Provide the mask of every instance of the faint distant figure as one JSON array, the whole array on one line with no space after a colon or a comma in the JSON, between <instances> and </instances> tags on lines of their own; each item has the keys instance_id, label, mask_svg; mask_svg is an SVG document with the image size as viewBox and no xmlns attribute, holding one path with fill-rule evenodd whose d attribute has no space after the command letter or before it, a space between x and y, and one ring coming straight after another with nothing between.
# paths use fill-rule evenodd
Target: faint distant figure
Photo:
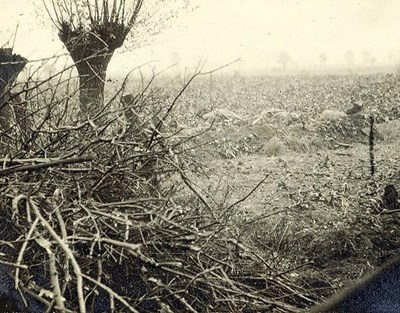
<instances>
[{"instance_id":1,"label":"faint distant figure","mask_svg":"<svg viewBox=\"0 0 400 313\"><path fill-rule=\"evenodd\" d=\"M344 56L346 63L349 69L352 69L355 65L355 56L353 51L349 50L347 51L346 52Z\"/></svg>"},{"instance_id":2,"label":"faint distant figure","mask_svg":"<svg viewBox=\"0 0 400 313\"><path fill-rule=\"evenodd\" d=\"M353 115L362 111L363 107L363 102L361 101L356 101L353 103L353 107L345 111L346 114L349 115Z\"/></svg>"},{"instance_id":3,"label":"faint distant figure","mask_svg":"<svg viewBox=\"0 0 400 313\"><path fill-rule=\"evenodd\" d=\"M286 70L288 65L290 64L292 60L290 55L285 51L281 51L277 57L277 61L281 66L283 70Z\"/></svg>"},{"instance_id":4,"label":"faint distant figure","mask_svg":"<svg viewBox=\"0 0 400 313\"><path fill-rule=\"evenodd\" d=\"M325 69L326 67L327 61L327 57L326 53L320 53L319 56L320 65L322 69Z\"/></svg>"},{"instance_id":5,"label":"faint distant figure","mask_svg":"<svg viewBox=\"0 0 400 313\"><path fill-rule=\"evenodd\" d=\"M396 210L400 208L399 201L398 203L399 197L399 195L394 185L390 184L385 187L384 192L382 199L382 207L383 209L392 210Z\"/></svg>"}]
</instances>

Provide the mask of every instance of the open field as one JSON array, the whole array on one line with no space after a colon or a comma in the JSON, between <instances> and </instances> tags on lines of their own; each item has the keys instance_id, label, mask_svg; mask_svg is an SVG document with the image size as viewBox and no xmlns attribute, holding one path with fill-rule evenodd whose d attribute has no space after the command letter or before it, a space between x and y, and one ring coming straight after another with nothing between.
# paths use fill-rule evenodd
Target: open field
<instances>
[{"instance_id":1,"label":"open field","mask_svg":"<svg viewBox=\"0 0 400 313\"><path fill-rule=\"evenodd\" d=\"M6 278L5 289L16 280L35 297L27 296L29 305L51 310L54 306L53 294L67 298L64 305L73 311L105 312L115 304L118 312L157 312L166 307L168 312L301 312L380 265L399 252L399 230L398 213L382 211L381 202L384 187L391 183L398 187L400 158L398 149L400 84L396 75L377 75L258 77L200 76L187 86L177 80L159 80L147 85L131 81L123 89L108 90L105 109L91 119L80 116L75 80L33 87L24 97L26 128L17 120L6 130L10 135L4 146L3 168L0 172L3 209L0 219L5 243L0 250L7 259L0 269ZM352 115L344 112L361 101L364 106ZM374 119L373 136L373 164L371 162L371 115ZM64 293L51 289L51 284L63 283ZM57 282L49 282L58 270L61 276ZM133 102L123 102L129 92ZM75 262L71 269L68 265L71 259ZM33 280L36 285L26 285Z\"/></svg>"},{"instance_id":2,"label":"open field","mask_svg":"<svg viewBox=\"0 0 400 313\"><path fill-rule=\"evenodd\" d=\"M389 257L398 254L400 234L397 214L379 215L383 187L390 183L399 186L399 130L400 86L397 76L380 74L367 76L273 77L260 77L210 78L193 84L181 100L182 111L191 113L190 119L180 112L177 118L189 126L204 129L211 121L203 118L204 114L214 112L214 124L208 132L195 139L200 142L214 141L210 144L197 148L194 159L204 165L194 178L203 192L219 204L222 210L228 208L236 217L242 240L249 241L256 245L263 255L291 277L293 284L299 284L317 297L328 295L381 264ZM371 177L368 139L369 115L374 115L376 121L374 150L376 173ZM343 112L358 100L364 101L364 108L358 117L327 117L322 114L326 110ZM266 176L266 180L247 198L248 193ZM262 110L271 112L259 118ZM235 207L229 208L235 201L240 201Z\"/></svg>"}]
</instances>

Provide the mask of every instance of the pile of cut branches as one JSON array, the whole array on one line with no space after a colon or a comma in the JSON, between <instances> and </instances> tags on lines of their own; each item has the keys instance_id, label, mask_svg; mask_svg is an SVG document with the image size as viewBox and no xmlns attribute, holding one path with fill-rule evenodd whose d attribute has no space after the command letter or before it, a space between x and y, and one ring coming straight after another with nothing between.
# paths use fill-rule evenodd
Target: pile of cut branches
<instances>
[{"instance_id":1,"label":"pile of cut branches","mask_svg":"<svg viewBox=\"0 0 400 313\"><path fill-rule=\"evenodd\" d=\"M111 113L100 112L97 119L84 121L80 118L69 120L61 113L70 110L70 98L54 103L56 97L51 97L53 102L46 102L46 98L34 103L26 102L32 126L28 134L8 147L8 154L3 156L0 177L1 225L3 229L0 246L0 273L10 281L16 292L8 294L16 303L15 310L30 312L173 312L296 312L309 303L302 291L260 257L255 249L244 244L231 216L217 206L208 203L188 177L178 143L163 136L161 128L163 119L154 126L135 113L140 122L134 126L121 121L117 108ZM187 197L177 196L180 188L185 188ZM18 137L18 129L11 134ZM123 106L122 111L132 108ZM37 91L38 97L45 94ZM34 109L35 103L41 106Z\"/></svg>"}]
</instances>

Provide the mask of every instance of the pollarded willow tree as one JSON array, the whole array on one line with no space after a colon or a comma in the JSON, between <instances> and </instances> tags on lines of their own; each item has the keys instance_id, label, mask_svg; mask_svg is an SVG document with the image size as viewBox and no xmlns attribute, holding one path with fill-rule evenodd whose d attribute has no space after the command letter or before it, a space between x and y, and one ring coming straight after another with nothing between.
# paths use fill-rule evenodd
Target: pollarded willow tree
<instances>
[{"instance_id":1,"label":"pollarded willow tree","mask_svg":"<svg viewBox=\"0 0 400 313\"><path fill-rule=\"evenodd\" d=\"M26 126L26 118L23 118L24 106L20 103L11 104L15 100L12 95L11 90L18 76L27 63L27 59L18 54L14 54L12 48L4 48L0 47L0 151L4 143L8 142L11 137L6 133L11 130L10 126L12 123L12 116L14 115L18 121L21 119L24 121L21 126Z\"/></svg>"},{"instance_id":2,"label":"pollarded willow tree","mask_svg":"<svg viewBox=\"0 0 400 313\"><path fill-rule=\"evenodd\" d=\"M147 0L48 0L48 3L44 0L45 7L53 23L58 30L60 39L68 51L75 65L79 75L80 97L81 112L86 116L93 116L104 105L104 91L107 68L116 49L123 45L129 33L140 24L145 26L151 13L148 8L144 8L144 2L151 2ZM164 0L158 0L160 4L168 2ZM167 20L170 15L163 16ZM153 0L153 4L158 1ZM149 7L153 9L157 6Z\"/></svg>"}]
</instances>

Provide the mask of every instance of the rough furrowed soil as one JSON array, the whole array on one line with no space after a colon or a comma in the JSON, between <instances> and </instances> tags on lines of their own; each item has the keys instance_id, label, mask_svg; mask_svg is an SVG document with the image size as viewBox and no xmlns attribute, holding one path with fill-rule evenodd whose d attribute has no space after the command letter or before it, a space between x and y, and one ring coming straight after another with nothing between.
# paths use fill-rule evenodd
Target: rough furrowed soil
<instances>
[{"instance_id":1,"label":"rough furrowed soil","mask_svg":"<svg viewBox=\"0 0 400 313\"><path fill-rule=\"evenodd\" d=\"M398 77L393 75L349 76L339 77L263 78L220 80L214 82L219 88L212 88L204 80L186 94L189 109L183 112L198 112L191 117L184 117L182 121L194 121L188 126L211 125L210 131L195 140L194 147L201 147L193 153L194 159L205 165L199 173L191 176L208 200L230 219L232 227L237 230L238 240L249 242L270 265L292 278L292 283L303 287L309 299L317 301L383 264L387 259L400 253L400 227L399 214L382 211L381 200L385 186L392 184L400 188L398 134L400 129L398 100L400 96ZM376 169L375 175L371 175L369 148L371 117L374 116L375 142L374 152ZM355 99L364 101L363 111L350 116L345 113ZM205 90L209 91L208 97L197 97Z\"/></svg>"},{"instance_id":2,"label":"rough furrowed soil","mask_svg":"<svg viewBox=\"0 0 400 313\"><path fill-rule=\"evenodd\" d=\"M370 193L378 195L382 188L378 187L375 192L368 187L372 180L370 172L370 166L368 146L359 144L347 149L325 150L313 153L290 153L280 156L269 157L260 155L240 156L234 159L218 159L208 160L206 174L210 178L202 182L203 186L220 198L224 192L229 191L230 195L229 200L233 202L243 198L266 176L268 176L264 183L247 199L240 206L242 210L251 214L258 214L269 210L286 208L295 215L301 214L312 218L313 212L324 211L326 221L335 217L345 216L350 210L368 210L359 206L360 198ZM395 173L399 157L385 154L393 150L395 146L385 145L376 150L377 181L378 185L387 183Z\"/></svg>"},{"instance_id":3,"label":"rough furrowed soil","mask_svg":"<svg viewBox=\"0 0 400 313\"><path fill-rule=\"evenodd\" d=\"M320 297L332 294L332 287L339 288L358 278L398 252L399 232L398 213L390 215L379 215L381 199L384 187L390 183L397 184L399 176L398 165L400 161L397 144L380 143L376 145L375 154L376 173L372 178L370 170L369 147L364 144L355 144L347 148L341 148L334 150L325 149L311 153L300 153L289 152L281 156L270 157L259 155L239 156L233 159L208 158L204 175L196 181L213 199L221 204L221 209L228 207L239 200L236 210L231 210L241 225L249 224L245 231L259 247L266 257L273 257L275 262L283 270L301 266L298 270L290 272L294 281L312 290L316 289ZM266 176L266 180L246 199L240 202Z\"/></svg>"}]
</instances>

